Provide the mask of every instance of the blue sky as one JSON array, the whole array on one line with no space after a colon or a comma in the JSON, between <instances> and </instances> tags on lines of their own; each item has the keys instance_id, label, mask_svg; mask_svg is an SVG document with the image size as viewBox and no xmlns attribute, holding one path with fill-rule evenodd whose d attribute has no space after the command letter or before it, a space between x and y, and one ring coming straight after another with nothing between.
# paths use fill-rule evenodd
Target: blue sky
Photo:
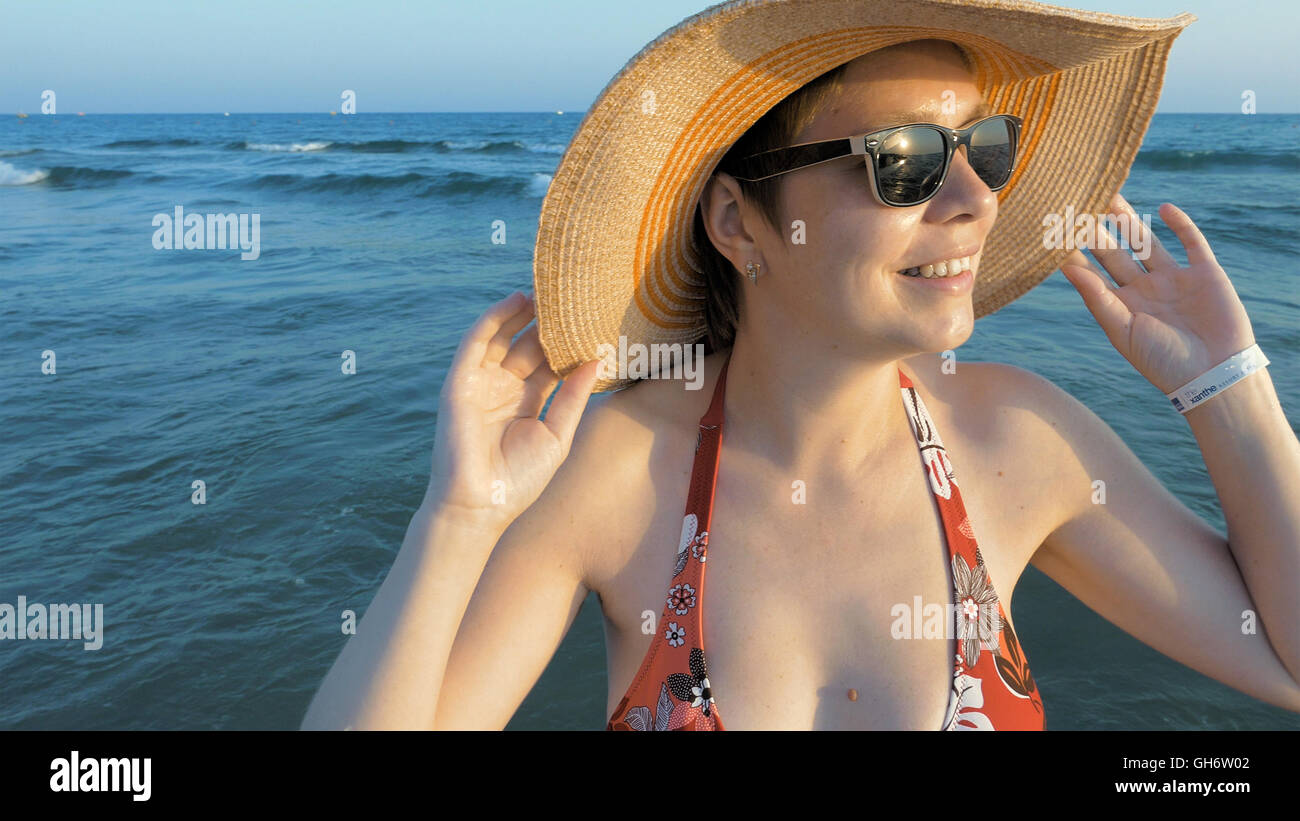
<instances>
[{"instance_id":1,"label":"blue sky","mask_svg":"<svg viewBox=\"0 0 1300 821\"><path fill-rule=\"evenodd\" d=\"M394 2L390 0L293 2L236 0L217 2L8 0L0 40L0 112L39 112L43 89L55 89L59 112L305 112L338 109L343 88L357 91L357 112L436 111L578 111L586 109L624 63L661 32L710 4L705 0L523 0ZM1258 112L1300 112L1300 19L1293 0L1129 0L1085 0L1061 5L1119 14L1162 17L1189 10L1200 18L1175 42L1160 112L1238 112L1244 88L1256 92Z\"/></svg>"}]
</instances>

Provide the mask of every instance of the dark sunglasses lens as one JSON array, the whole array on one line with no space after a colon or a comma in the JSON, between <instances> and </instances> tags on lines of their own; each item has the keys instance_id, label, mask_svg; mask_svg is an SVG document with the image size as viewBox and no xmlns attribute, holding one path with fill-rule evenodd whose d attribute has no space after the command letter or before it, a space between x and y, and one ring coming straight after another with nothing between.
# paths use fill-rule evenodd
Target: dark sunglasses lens
<instances>
[{"instance_id":1,"label":"dark sunglasses lens","mask_svg":"<svg viewBox=\"0 0 1300 821\"><path fill-rule=\"evenodd\" d=\"M918 203L933 194L942 180L945 160L945 136L936 129L920 126L902 129L885 138L877 154L875 170L881 197L888 203L902 205Z\"/></svg>"},{"instance_id":2,"label":"dark sunglasses lens","mask_svg":"<svg viewBox=\"0 0 1300 821\"><path fill-rule=\"evenodd\" d=\"M1012 171L1015 149L1015 136L1012 124L1006 119L998 118L985 121L978 126L972 135L968 150L968 161L979 177L990 189L997 190L1006 184Z\"/></svg>"}]
</instances>

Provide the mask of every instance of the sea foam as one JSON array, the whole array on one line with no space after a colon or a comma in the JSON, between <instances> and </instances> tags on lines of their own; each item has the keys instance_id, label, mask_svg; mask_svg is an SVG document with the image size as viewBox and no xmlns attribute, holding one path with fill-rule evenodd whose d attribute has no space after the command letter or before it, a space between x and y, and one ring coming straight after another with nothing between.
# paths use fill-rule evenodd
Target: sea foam
<instances>
[{"instance_id":1,"label":"sea foam","mask_svg":"<svg viewBox=\"0 0 1300 821\"><path fill-rule=\"evenodd\" d=\"M24 185L38 182L45 179L50 175L47 170L24 171L0 160L0 185Z\"/></svg>"},{"instance_id":2,"label":"sea foam","mask_svg":"<svg viewBox=\"0 0 1300 821\"><path fill-rule=\"evenodd\" d=\"M329 148L333 143L329 141L314 141L305 143L278 144L256 143L245 143L245 148L249 150L276 152L306 152L323 150Z\"/></svg>"}]
</instances>

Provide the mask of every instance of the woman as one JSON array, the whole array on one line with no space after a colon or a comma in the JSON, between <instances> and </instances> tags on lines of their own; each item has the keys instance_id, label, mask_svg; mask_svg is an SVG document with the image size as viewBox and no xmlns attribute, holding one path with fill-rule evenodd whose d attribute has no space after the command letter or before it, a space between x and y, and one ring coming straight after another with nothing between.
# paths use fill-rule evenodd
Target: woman
<instances>
[{"instance_id":1,"label":"woman","mask_svg":"<svg viewBox=\"0 0 1300 821\"><path fill-rule=\"evenodd\" d=\"M598 592L607 623L610 729L724 729L779 728L1040 729L1047 713L1011 621L1011 590L1030 561L1107 619L1168 656L1268 703L1300 712L1300 511L1283 490L1300 482L1300 448L1263 369L1185 410L1226 513L1232 544L1173 497L1096 415L1042 377L1006 364L943 363L971 334L983 271L1006 190L1026 159L1030 118L998 118L980 50L962 33L959 3L952 3L951 38L900 38L820 73L731 143L691 205L709 301L700 310L709 345L701 391L669 379L641 380L586 410L592 388L617 382L600 359L577 364L564 347L596 351L562 323L531 325L537 309L520 293L492 306L464 336L442 390L431 481L393 569L311 705L304 727L501 728L507 723L552 656L589 591ZM1144 264L1102 243L1092 251L1120 287L1111 287L1077 250L1053 256L1121 355L1167 395L1254 344L1249 319L1203 237L1183 212L1165 204L1159 214L1186 248L1187 267L1156 246ZM870 158L769 150L884 132ZM905 132L905 143L950 136L954 148L912 153L884 130L907 123L933 123L941 130ZM1031 4L1011 3L1006 43L1034 25L1062 24ZM538 276L539 305L584 292ZM1118 137L1115 153L1131 161L1144 128ZM1019 190L1054 175L1042 164L1026 166ZM994 276L1022 276L1000 250ZM569 373L543 420L537 417L563 371ZM1036 283L1022 280L996 299L1005 303ZM1248 610L1270 629L1243 632ZM1036 221L1043 212L1007 197ZM1097 479L1112 489L1098 505ZM705 629L704 568L710 571ZM1134 248L1154 237L1125 236ZM1114 214L1132 213L1116 196ZM1036 235L1005 240L1032 246Z\"/></svg>"}]
</instances>

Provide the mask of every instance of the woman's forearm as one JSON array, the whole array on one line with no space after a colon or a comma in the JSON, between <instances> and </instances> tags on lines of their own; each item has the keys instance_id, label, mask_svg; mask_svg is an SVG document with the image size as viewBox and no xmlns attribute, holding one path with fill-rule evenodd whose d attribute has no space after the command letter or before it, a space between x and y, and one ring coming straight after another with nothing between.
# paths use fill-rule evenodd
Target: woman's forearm
<instances>
[{"instance_id":1,"label":"woman's forearm","mask_svg":"<svg viewBox=\"0 0 1300 821\"><path fill-rule=\"evenodd\" d=\"M455 637L491 551L502 534L494 527L423 505L413 517L396 560L358 626L356 634L347 641L312 702L302 724L302 729L432 729L442 681Z\"/></svg>"},{"instance_id":2,"label":"woman's forearm","mask_svg":"<svg viewBox=\"0 0 1300 821\"><path fill-rule=\"evenodd\" d=\"M1293 678L1300 681L1300 575L1300 445L1282 409L1267 369L1261 369L1186 415L1218 495L1227 526L1228 543L1275 652Z\"/></svg>"}]
</instances>

